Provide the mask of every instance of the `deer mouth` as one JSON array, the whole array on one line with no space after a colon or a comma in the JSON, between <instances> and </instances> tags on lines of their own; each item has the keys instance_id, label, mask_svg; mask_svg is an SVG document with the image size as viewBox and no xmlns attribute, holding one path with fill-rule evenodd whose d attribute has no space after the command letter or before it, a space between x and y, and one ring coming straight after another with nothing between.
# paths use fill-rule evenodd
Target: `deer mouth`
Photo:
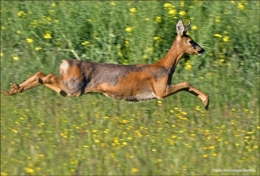
<instances>
[{"instance_id":1,"label":"deer mouth","mask_svg":"<svg viewBox=\"0 0 260 176\"><path fill-rule=\"evenodd\" d=\"M198 52L198 56L202 55L205 51L203 48L199 51Z\"/></svg>"}]
</instances>

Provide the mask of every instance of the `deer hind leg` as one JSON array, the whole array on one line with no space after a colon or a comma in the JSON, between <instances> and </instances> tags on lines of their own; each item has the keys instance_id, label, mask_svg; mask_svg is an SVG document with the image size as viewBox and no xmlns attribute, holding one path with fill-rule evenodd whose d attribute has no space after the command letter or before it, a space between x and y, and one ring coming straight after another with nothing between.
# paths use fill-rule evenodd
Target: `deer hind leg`
<instances>
[{"instance_id":1,"label":"deer hind leg","mask_svg":"<svg viewBox=\"0 0 260 176\"><path fill-rule=\"evenodd\" d=\"M60 78L56 77L56 76L51 74L46 76L46 75L41 72L37 72L36 74L29 78L24 82L19 85L17 84L12 83L11 89L8 91L3 91L4 95L9 96L13 95L17 93L20 93L32 88L40 85L43 84L53 90L59 93L64 96L66 96L67 95L65 91L62 91L62 90L58 85L60 81ZM50 81L50 77L54 77L56 78L52 79L53 82ZM57 81L58 83L58 84L56 83Z\"/></svg>"},{"instance_id":2,"label":"deer hind leg","mask_svg":"<svg viewBox=\"0 0 260 176\"><path fill-rule=\"evenodd\" d=\"M57 92L58 93L59 93L63 96L71 96L66 92L68 92L67 88L63 85L62 80L62 79L58 77L53 74L49 74L49 75L42 77L41 76L38 80L39 83L43 84L53 90Z\"/></svg>"},{"instance_id":3,"label":"deer hind leg","mask_svg":"<svg viewBox=\"0 0 260 176\"><path fill-rule=\"evenodd\" d=\"M209 103L209 99L208 95L207 95L196 88L194 87L190 84L186 82L184 82L174 85L172 85L168 87L167 88L165 92L163 97L167 97L168 96L176 93L180 91L186 91L196 96L200 99L201 99L203 103L206 110L208 109Z\"/></svg>"}]
</instances>

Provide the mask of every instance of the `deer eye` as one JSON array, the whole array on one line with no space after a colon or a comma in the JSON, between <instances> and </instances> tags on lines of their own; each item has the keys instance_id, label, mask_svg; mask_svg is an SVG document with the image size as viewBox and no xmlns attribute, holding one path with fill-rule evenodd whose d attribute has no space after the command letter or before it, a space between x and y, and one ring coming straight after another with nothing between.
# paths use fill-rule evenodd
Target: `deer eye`
<instances>
[{"instance_id":1,"label":"deer eye","mask_svg":"<svg viewBox=\"0 0 260 176\"><path fill-rule=\"evenodd\" d=\"M194 49L195 49L197 45L196 42L195 42L192 40L189 41L189 42Z\"/></svg>"}]
</instances>

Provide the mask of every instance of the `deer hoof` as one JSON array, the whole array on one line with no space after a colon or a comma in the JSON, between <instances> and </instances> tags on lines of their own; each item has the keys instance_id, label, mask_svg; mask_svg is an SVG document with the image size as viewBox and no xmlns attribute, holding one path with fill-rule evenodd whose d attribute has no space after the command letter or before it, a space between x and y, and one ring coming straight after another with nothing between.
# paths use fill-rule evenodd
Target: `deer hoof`
<instances>
[{"instance_id":1,"label":"deer hoof","mask_svg":"<svg viewBox=\"0 0 260 176\"><path fill-rule=\"evenodd\" d=\"M205 98L203 102L205 109L208 110L209 104L209 97L207 96L205 96Z\"/></svg>"},{"instance_id":2,"label":"deer hoof","mask_svg":"<svg viewBox=\"0 0 260 176\"><path fill-rule=\"evenodd\" d=\"M12 88L13 89L18 90L19 89L19 85L14 83L10 83Z\"/></svg>"},{"instance_id":3,"label":"deer hoof","mask_svg":"<svg viewBox=\"0 0 260 176\"><path fill-rule=\"evenodd\" d=\"M3 91L3 94L6 96L10 96L16 94L19 90L20 89L19 85L14 83L10 83L11 85L11 89L8 91Z\"/></svg>"},{"instance_id":4,"label":"deer hoof","mask_svg":"<svg viewBox=\"0 0 260 176\"><path fill-rule=\"evenodd\" d=\"M10 95L9 94L9 92L7 91L2 91L2 93L6 96Z\"/></svg>"},{"instance_id":5,"label":"deer hoof","mask_svg":"<svg viewBox=\"0 0 260 176\"><path fill-rule=\"evenodd\" d=\"M68 96L68 95L65 91L61 90L60 92L60 96L61 95L64 97Z\"/></svg>"},{"instance_id":6,"label":"deer hoof","mask_svg":"<svg viewBox=\"0 0 260 176\"><path fill-rule=\"evenodd\" d=\"M12 89L9 91L3 91L3 94L6 96L10 96L16 94L17 92L18 91Z\"/></svg>"}]
</instances>

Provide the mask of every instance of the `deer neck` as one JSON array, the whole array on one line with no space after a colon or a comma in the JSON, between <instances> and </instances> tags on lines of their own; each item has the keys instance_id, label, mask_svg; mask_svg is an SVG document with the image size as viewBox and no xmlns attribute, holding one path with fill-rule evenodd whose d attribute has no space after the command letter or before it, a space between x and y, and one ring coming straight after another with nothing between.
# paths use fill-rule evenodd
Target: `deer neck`
<instances>
[{"instance_id":1,"label":"deer neck","mask_svg":"<svg viewBox=\"0 0 260 176\"><path fill-rule=\"evenodd\" d=\"M175 68L180 60L183 56L184 55L184 51L178 46L178 42L176 39L168 52L161 60L156 63L157 64L164 67L169 68Z\"/></svg>"}]
</instances>

